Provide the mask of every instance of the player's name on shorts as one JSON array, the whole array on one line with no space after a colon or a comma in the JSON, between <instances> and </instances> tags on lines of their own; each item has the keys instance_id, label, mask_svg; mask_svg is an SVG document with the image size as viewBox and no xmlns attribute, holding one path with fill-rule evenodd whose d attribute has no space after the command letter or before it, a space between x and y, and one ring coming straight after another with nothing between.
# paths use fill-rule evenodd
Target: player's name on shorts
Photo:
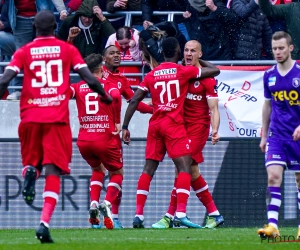
<instances>
[{"instance_id":1,"label":"player's name on shorts","mask_svg":"<svg viewBox=\"0 0 300 250\"><path fill-rule=\"evenodd\" d=\"M110 124L108 123L95 123L89 124L91 123L84 123L86 124L82 124L81 123L80 128L86 129L97 128L103 129L110 128Z\"/></svg>"},{"instance_id":2,"label":"player's name on shorts","mask_svg":"<svg viewBox=\"0 0 300 250\"><path fill-rule=\"evenodd\" d=\"M100 121L109 121L109 116L107 115L100 115L98 116L82 116L81 118L81 122L85 122Z\"/></svg>"},{"instance_id":3,"label":"player's name on shorts","mask_svg":"<svg viewBox=\"0 0 300 250\"><path fill-rule=\"evenodd\" d=\"M53 54L60 53L61 51L60 46L44 46L46 47L31 48L30 51L31 55L38 55L49 54Z\"/></svg>"},{"instance_id":4,"label":"player's name on shorts","mask_svg":"<svg viewBox=\"0 0 300 250\"><path fill-rule=\"evenodd\" d=\"M177 69L175 68L171 68L169 69L165 69L159 70L154 72L154 76L168 75L173 74L171 75L177 74Z\"/></svg>"}]
</instances>

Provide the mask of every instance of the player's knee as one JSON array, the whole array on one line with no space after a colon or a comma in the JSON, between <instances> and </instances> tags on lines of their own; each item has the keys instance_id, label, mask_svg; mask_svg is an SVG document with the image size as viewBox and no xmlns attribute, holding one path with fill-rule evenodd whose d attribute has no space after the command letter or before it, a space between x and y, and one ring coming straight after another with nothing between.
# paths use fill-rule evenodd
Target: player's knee
<instances>
[{"instance_id":1,"label":"player's knee","mask_svg":"<svg viewBox=\"0 0 300 250\"><path fill-rule=\"evenodd\" d=\"M281 185L282 175L281 173L273 172L269 172L268 175L268 182L269 186L280 185Z\"/></svg>"},{"instance_id":2,"label":"player's knee","mask_svg":"<svg viewBox=\"0 0 300 250\"><path fill-rule=\"evenodd\" d=\"M50 175L60 176L61 172L61 169L56 166L52 164L46 164L48 165L44 165L45 171L45 175L46 177Z\"/></svg>"}]
</instances>

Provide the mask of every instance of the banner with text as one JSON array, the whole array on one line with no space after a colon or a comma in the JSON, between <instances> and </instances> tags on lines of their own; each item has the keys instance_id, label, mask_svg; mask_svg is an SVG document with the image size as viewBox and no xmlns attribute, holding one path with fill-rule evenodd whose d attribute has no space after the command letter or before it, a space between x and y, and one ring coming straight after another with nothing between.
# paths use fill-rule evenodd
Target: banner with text
<instances>
[{"instance_id":1,"label":"banner with text","mask_svg":"<svg viewBox=\"0 0 300 250\"><path fill-rule=\"evenodd\" d=\"M263 79L264 72L268 67L248 67L246 71L244 67L229 67L220 67L221 71L220 75L216 77L217 81L217 87L219 98L220 123L219 134L222 137L259 137L261 132L262 114L262 107L264 102ZM230 70L225 69L230 68Z\"/></svg>"}]
</instances>

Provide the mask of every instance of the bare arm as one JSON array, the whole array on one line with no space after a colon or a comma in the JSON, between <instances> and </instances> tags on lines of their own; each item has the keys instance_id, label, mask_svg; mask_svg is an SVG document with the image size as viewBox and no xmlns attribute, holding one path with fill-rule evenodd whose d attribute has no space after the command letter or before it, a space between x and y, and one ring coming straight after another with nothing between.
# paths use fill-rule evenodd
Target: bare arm
<instances>
[{"instance_id":1,"label":"bare arm","mask_svg":"<svg viewBox=\"0 0 300 250\"><path fill-rule=\"evenodd\" d=\"M272 113L271 101L266 99L263 105L262 114L262 134L261 138L260 147L263 153L264 151L265 153L266 146L266 142L268 134L269 127L270 121L271 111Z\"/></svg>"},{"instance_id":2,"label":"bare arm","mask_svg":"<svg viewBox=\"0 0 300 250\"><path fill-rule=\"evenodd\" d=\"M134 95L127 108L126 111L124 118L122 129L122 137L125 144L129 144L130 142L130 133L128 129L128 126L131 119L133 115L137 109L138 105L145 97L147 93L147 92L140 89L137 89L137 90Z\"/></svg>"},{"instance_id":3,"label":"bare arm","mask_svg":"<svg viewBox=\"0 0 300 250\"><path fill-rule=\"evenodd\" d=\"M205 78L214 77L220 74L220 70L213 64L208 62L209 61L206 61L199 59L199 62L202 67L201 72L201 79Z\"/></svg>"},{"instance_id":4,"label":"bare arm","mask_svg":"<svg viewBox=\"0 0 300 250\"><path fill-rule=\"evenodd\" d=\"M216 144L219 141L220 137L218 134L218 131L220 123L220 114L218 108L218 99L216 98L210 98L212 99L208 99L208 105L210 109L211 113L211 117L212 135L212 144Z\"/></svg>"},{"instance_id":5,"label":"bare arm","mask_svg":"<svg viewBox=\"0 0 300 250\"><path fill-rule=\"evenodd\" d=\"M1 78L0 79L0 99L2 98L5 93L10 82L15 76L16 78L17 73L14 71L10 69L5 69L5 70Z\"/></svg>"}]
</instances>

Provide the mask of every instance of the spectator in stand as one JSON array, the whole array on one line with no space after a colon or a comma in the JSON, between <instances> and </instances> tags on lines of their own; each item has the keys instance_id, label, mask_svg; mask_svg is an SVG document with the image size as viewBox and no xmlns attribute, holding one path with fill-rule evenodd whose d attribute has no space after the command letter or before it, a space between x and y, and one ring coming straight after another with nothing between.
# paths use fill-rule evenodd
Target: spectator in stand
<instances>
[{"instance_id":1,"label":"spectator in stand","mask_svg":"<svg viewBox=\"0 0 300 250\"><path fill-rule=\"evenodd\" d=\"M107 0L106 5L107 12L114 13L117 11L140 11L141 9L141 0ZM131 26L136 29L140 31L144 30L143 29L142 19L141 16L133 16L131 22L132 20ZM113 22L119 26L115 26L116 28L117 29L122 26L124 25L124 18L121 18L120 21Z\"/></svg>"},{"instance_id":2,"label":"spectator in stand","mask_svg":"<svg viewBox=\"0 0 300 250\"><path fill-rule=\"evenodd\" d=\"M274 18L281 19L285 20L286 24L286 29L288 33L292 36L293 40L294 50L290 53L292 53L292 58L298 60L296 59L300 59L300 25L299 27L300 19L300 3L296 2L288 4L273 5L268 1L270 0L259 0L259 5L264 14L268 17Z\"/></svg>"},{"instance_id":3,"label":"spectator in stand","mask_svg":"<svg viewBox=\"0 0 300 250\"><path fill-rule=\"evenodd\" d=\"M0 51L1 56L6 56L7 60L11 60L11 56L12 56L16 49L16 47L10 24L8 18L8 1L6 0L3 4L1 8L0 27L0 45L1 53Z\"/></svg>"},{"instance_id":4,"label":"spectator in stand","mask_svg":"<svg viewBox=\"0 0 300 250\"><path fill-rule=\"evenodd\" d=\"M185 22L186 22L186 18L190 16L185 12L189 3L188 2L187 0L184 0L184 4L179 4L178 1L174 0L143 0L141 8L142 8L142 16L144 29L146 29L151 25L155 24L156 23L167 21L166 16L156 16L152 18L153 11L184 11L185 13L181 16L179 15L175 15L174 20L178 25L178 27L180 31L185 37L188 42L190 39L189 34L188 34Z\"/></svg>"},{"instance_id":5,"label":"spectator in stand","mask_svg":"<svg viewBox=\"0 0 300 250\"><path fill-rule=\"evenodd\" d=\"M105 47L107 47L111 45L113 45L117 47L121 53L121 61L141 61L142 59L142 53L139 49L139 31L130 27L124 26L120 28L119 28L116 33L112 34L108 39ZM124 74L125 73L140 73L140 68L137 66L126 66L122 67L119 67L119 71ZM139 77L127 77L128 82L129 80L130 85L139 85L140 81Z\"/></svg>"},{"instance_id":6,"label":"spectator in stand","mask_svg":"<svg viewBox=\"0 0 300 250\"><path fill-rule=\"evenodd\" d=\"M8 16L11 28L12 28L16 46L16 50L17 49L30 42L35 38L35 31L32 24L34 17L38 11L43 10L53 10L53 3L56 8L60 14L61 18L65 18L67 14L64 3L62 0L46 0L37 1L33 0L8 0ZM19 100L21 92L17 90L10 94L7 98L9 100ZM21 78L16 78L14 82L14 86L22 87L22 82Z\"/></svg>"},{"instance_id":7,"label":"spectator in stand","mask_svg":"<svg viewBox=\"0 0 300 250\"><path fill-rule=\"evenodd\" d=\"M255 0L233 0L230 4L230 8L238 15L240 19L238 23L237 22L237 27L232 36L233 48L234 56L233 54L233 59L238 60L252 60L271 59L273 58L271 44L272 31L268 21L266 17L259 8L259 7L255 2Z\"/></svg>"},{"instance_id":8,"label":"spectator in stand","mask_svg":"<svg viewBox=\"0 0 300 250\"><path fill-rule=\"evenodd\" d=\"M190 0L191 4L188 8L188 10L191 14L190 18L186 20L190 22L189 25L189 35L192 40L196 40L200 42L202 46L202 60L232 60L232 55L230 37L230 30L234 24L239 21L239 17L231 10L227 8L220 0L192 1Z\"/></svg>"},{"instance_id":9,"label":"spectator in stand","mask_svg":"<svg viewBox=\"0 0 300 250\"><path fill-rule=\"evenodd\" d=\"M110 22L105 17L96 0L84 0L81 5L74 15L67 17L62 24L58 32L58 38L72 44L77 47L83 57L85 57L93 53L101 53L104 48L104 44L102 42L102 37L108 38L112 34L116 31L112 26Z\"/></svg>"}]
</instances>

